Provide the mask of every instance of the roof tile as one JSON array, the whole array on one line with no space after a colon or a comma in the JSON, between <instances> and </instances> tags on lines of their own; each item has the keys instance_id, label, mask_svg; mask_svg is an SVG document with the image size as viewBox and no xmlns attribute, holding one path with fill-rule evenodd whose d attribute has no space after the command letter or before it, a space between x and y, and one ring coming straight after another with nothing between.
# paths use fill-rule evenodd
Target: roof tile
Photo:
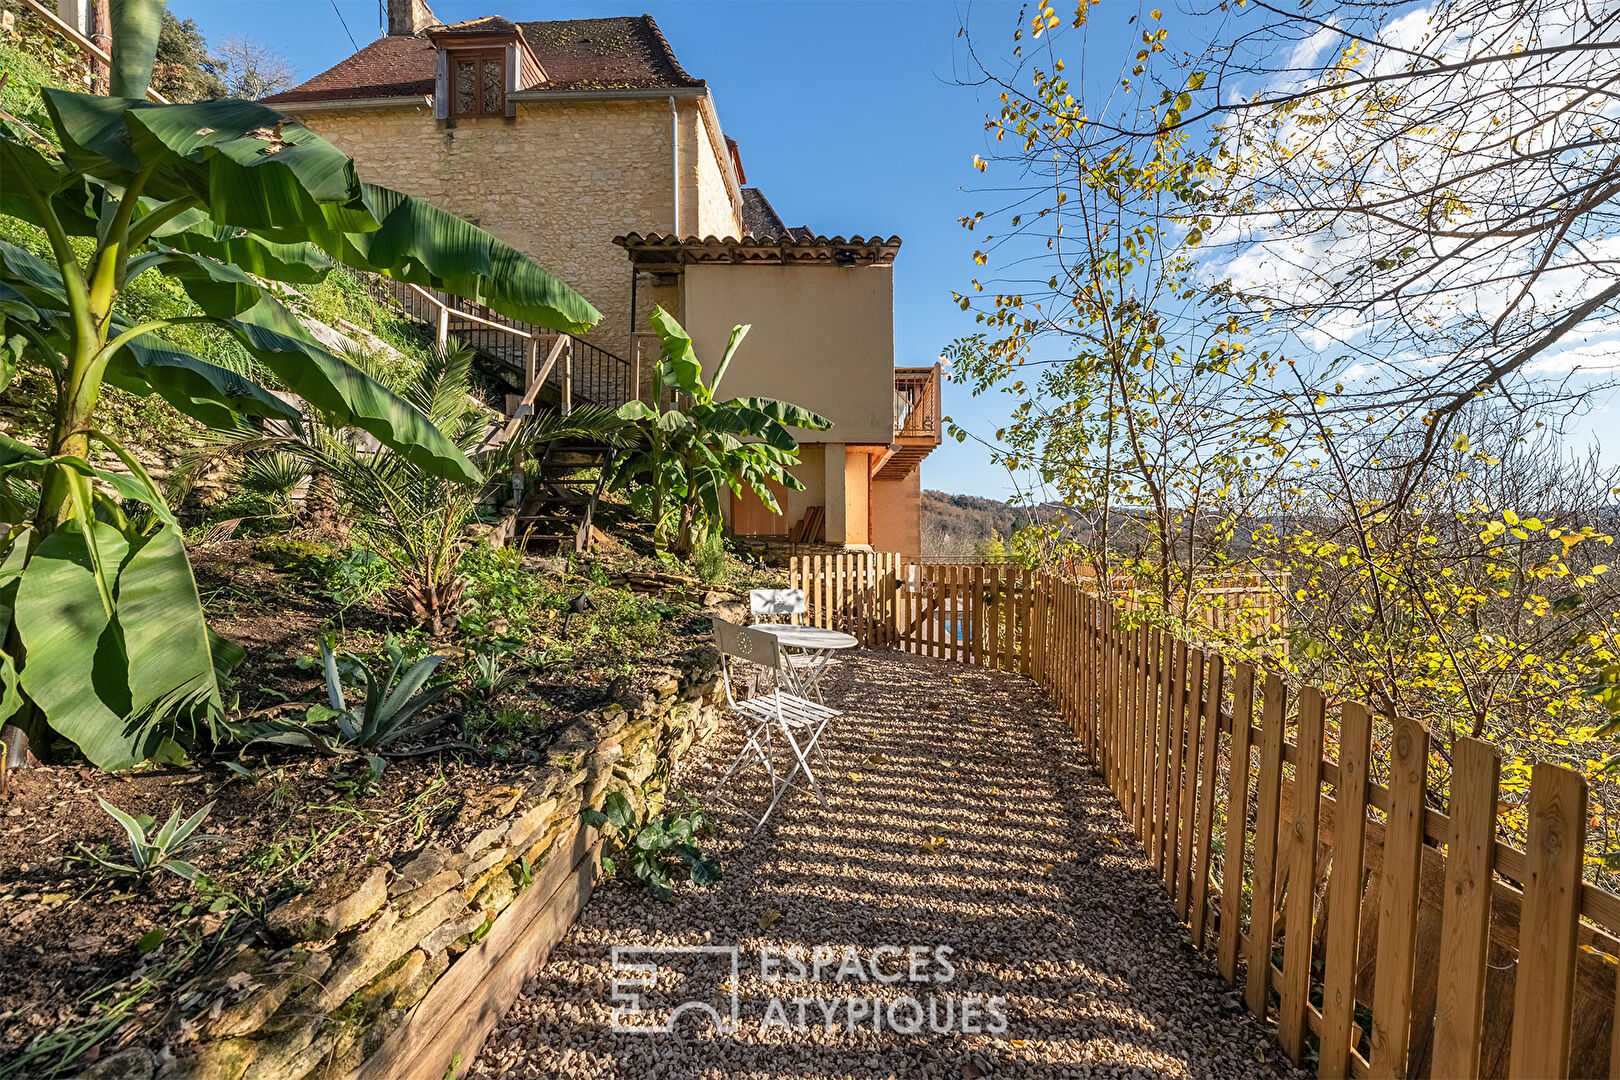
<instances>
[{"instance_id":1,"label":"roof tile","mask_svg":"<svg viewBox=\"0 0 1620 1080\"><path fill-rule=\"evenodd\" d=\"M684 70L651 15L513 23L494 15L434 30L477 31L516 26L549 78L544 83L522 89L540 91L695 88L707 85ZM388 36L371 43L337 65L290 90L265 98L271 104L427 95L434 91L435 47L424 37Z\"/></svg>"}]
</instances>

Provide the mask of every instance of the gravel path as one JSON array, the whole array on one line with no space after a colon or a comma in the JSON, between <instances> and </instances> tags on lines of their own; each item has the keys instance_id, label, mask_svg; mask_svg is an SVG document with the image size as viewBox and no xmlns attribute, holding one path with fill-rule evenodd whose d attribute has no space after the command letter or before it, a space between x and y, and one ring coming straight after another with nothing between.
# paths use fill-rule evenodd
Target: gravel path
<instances>
[{"instance_id":1,"label":"gravel path","mask_svg":"<svg viewBox=\"0 0 1620 1080\"><path fill-rule=\"evenodd\" d=\"M1026 680L897 653L853 652L829 682L826 699L848 711L831 732L827 811L804 793L790 792L758 838L750 834L769 792L757 767L708 805L721 833L709 845L721 858L726 880L710 892L685 888L674 906L619 884L603 886L487 1044L474 1075L525 1077L943 1077L1277 1077L1298 1075L1209 964L1195 953L1101 777L1090 770L1050 703ZM613 1032L612 951L615 946L734 946L739 948L739 1029L719 1034L708 1017L688 1010L667 1033ZM729 1012L730 956L720 951L630 956L661 965L653 987L640 990L643 1014L624 1023L662 1023L679 1002L701 999ZM741 746L731 720L682 766L676 785L705 795ZM820 948L820 979L794 981L793 957L811 970ZM778 978L762 977L762 959Z\"/></svg>"}]
</instances>

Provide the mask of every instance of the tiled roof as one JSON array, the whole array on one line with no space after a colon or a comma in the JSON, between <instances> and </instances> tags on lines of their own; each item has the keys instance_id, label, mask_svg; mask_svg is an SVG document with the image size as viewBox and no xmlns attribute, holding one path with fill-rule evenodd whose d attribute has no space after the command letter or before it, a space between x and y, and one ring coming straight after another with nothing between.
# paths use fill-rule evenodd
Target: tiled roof
<instances>
[{"instance_id":1,"label":"tiled roof","mask_svg":"<svg viewBox=\"0 0 1620 1080\"><path fill-rule=\"evenodd\" d=\"M465 21L431 28L429 33L508 33L517 29L516 24L500 16L485 16Z\"/></svg>"},{"instance_id":2,"label":"tiled roof","mask_svg":"<svg viewBox=\"0 0 1620 1080\"><path fill-rule=\"evenodd\" d=\"M742 264L805 263L842 266L892 264L902 242L900 237L852 237L812 235L808 229L788 229L785 235L771 236L746 235L740 238L694 237L681 238L669 235L632 233L614 238L615 244L626 249L634 266L647 267L724 263Z\"/></svg>"},{"instance_id":3,"label":"tiled roof","mask_svg":"<svg viewBox=\"0 0 1620 1080\"><path fill-rule=\"evenodd\" d=\"M515 25L547 75L548 81L521 89L532 91L697 88L707 85L683 69L652 16L638 16L514 23L492 16L434 30L489 32ZM371 43L337 65L290 90L265 98L269 104L430 95L433 91L436 52L426 37L387 36Z\"/></svg>"}]
</instances>

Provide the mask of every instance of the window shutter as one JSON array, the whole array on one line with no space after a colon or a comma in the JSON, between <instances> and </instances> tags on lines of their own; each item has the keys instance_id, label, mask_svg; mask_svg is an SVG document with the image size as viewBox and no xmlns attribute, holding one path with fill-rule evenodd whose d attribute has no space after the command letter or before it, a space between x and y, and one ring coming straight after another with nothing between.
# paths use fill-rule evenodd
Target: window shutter
<instances>
[{"instance_id":1,"label":"window shutter","mask_svg":"<svg viewBox=\"0 0 1620 1080\"><path fill-rule=\"evenodd\" d=\"M513 44L507 46L505 52L505 72L506 82L505 115L509 117L515 116L515 104L510 95L520 88L520 73L521 63L518 46Z\"/></svg>"},{"instance_id":2,"label":"window shutter","mask_svg":"<svg viewBox=\"0 0 1620 1080\"><path fill-rule=\"evenodd\" d=\"M451 91L448 56L444 49L436 49L435 89L433 102L435 119L448 119L449 109Z\"/></svg>"}]
</instances>

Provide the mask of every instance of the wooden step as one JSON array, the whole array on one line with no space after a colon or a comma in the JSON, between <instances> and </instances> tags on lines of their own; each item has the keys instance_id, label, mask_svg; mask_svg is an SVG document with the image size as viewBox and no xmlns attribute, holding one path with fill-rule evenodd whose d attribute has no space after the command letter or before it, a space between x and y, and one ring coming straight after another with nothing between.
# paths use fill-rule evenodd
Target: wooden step
<instances>
[{"instance_id":1,"label":"wooden step","mask_svg":"<svg viewBox=\"0 0 1620 1080\"><path fill-rule=\"evenodd\" d=\"M605 460L607 455L603 452L582 449L580 450L555 450L544 457L543 468L580 468L600 466Z\"/></svg>"}]
</instances>

